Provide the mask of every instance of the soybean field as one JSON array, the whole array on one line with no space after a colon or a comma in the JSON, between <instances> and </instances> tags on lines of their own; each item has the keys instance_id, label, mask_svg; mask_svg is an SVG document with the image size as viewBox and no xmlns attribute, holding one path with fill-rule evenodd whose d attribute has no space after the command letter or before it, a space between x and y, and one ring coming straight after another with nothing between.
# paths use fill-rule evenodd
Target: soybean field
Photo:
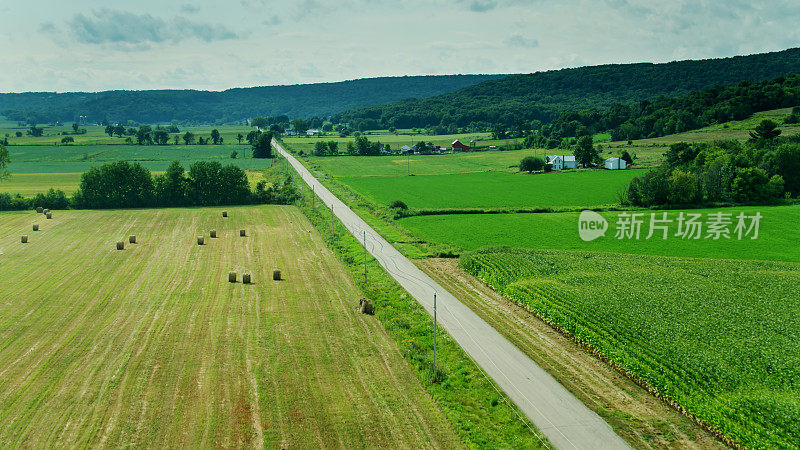
<instances>
[{"instance_id":1,"label":"soybean field","mask_svg":"<svg viewBox=\"0 0 800 450\"><path fill-rule=\"evenodd\" d=\"M461 256L462 267L517 303L523 306L644 385L652 392L699 421L730 444L753 448L795 448L800 440L800 334L800 297L796 291L800 281L800 264L784 262L734 261L580 252L490 248Z\"/></svg>"}]
</instances>

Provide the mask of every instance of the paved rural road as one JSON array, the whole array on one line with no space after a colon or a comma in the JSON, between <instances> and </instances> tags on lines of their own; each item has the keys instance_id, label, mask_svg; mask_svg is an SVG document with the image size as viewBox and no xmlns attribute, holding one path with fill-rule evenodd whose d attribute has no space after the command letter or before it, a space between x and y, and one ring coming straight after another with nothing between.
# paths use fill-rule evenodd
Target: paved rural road
<instances>
[{"instance_id":1,"label":"paved rural road","mask_svg":"<svg viewBox=\"0 0 800 450\"><path fill-rule=\"evenodd\" d=\"M363 241L365 231L367 250L429 313L433 315L433 295L437 294L437 320L457 342L483 369L541 431L557 449L620 449L629 447L599 416L584 405L552 377L481 318L423 272L385 240L348 207L317 181L305 167L277 143L272 143L328 207L332 206L336 216L359 241Z\"/></svg>"}]
</instances>

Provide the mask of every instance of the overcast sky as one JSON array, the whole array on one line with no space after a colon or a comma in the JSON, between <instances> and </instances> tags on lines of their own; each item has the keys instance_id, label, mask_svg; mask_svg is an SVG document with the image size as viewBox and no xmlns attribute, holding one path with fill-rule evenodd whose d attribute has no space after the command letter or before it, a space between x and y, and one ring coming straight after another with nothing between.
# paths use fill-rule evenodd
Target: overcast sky
<instances>
[{"instance_id":1,"label":"overcast sky","mask_svg":"<svg viewBox=\"0 0 800 450\"><path fill-rule=\"evenodd\" d=\"M135 1L42 0L1 2L0 53L0 92L41 91L95 91L113 89L197 89L222 90L233 87L337 81L376 76L470 73L519 73L605 63L658 62L748 54L800 46L800 1L610 0L446 0L432 1L410 0L319 0L277 1L273 0Z\"/></svg>"}]
</instances>

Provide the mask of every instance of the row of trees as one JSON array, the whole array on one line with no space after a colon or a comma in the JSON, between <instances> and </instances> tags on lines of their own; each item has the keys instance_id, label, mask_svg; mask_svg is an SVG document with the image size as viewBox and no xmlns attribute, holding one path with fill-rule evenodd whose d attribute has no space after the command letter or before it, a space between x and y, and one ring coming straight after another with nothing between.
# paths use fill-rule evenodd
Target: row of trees
<instances>
[{"instance_id":1,"label":"row of trees","mask_svg":"<svg viewBox=\"0 0 800 450\"><path fill-rule=\"evenodd\" d=\"M251 190L246 173L241 169L233 165L224 166L215 161L201 161L193 163L187 173L178 161L172 162L164 174L153 177L149 171L140 164L122 161L92 168L82 175L80 187L71 200L71 205L77 208L92 209L149 207L154 206L208 206L238 204L265 203L290 204L296 200L297 194L290 177L284 177L268 186L263 180L258 183L255 189Z\"/></svg>"},{"instance_id":2,"label":"row of trees","mask_svg":"<svg viewBox=\"0 0 800 450\"><path fill-rule=\"evenodd\" d=\"M683 204L734 203L757 204L769 203L784 197L797 197L800 192L800 137L779 138L773 133L768 139L755 133L756 138L746 143L727 141L710 144L693 144L680 143L672 145L665 155L665 163L641 177L634 178L621 195L621 203L642 206L679 205Z\"/></svg>"},{"instance_id":3,"label":"row of trees","mask_svg":"<svg viewBox=\"0 0 800 450\"><path fill-rule=\"evenodd\" d=\"M618 104L604 110L590 109L560 114L551 124L542 127L541 134L547 138L572 137L606 131L610 132L612 140L626 140L650 138L679 133L715 124L744 119L759 111L795 106L800 102L800 75L792 75L767 81L755 82L744 81L734 85L713 87L702 91L696 91L682 97L660 97L650 101L646 100L625 105ZM800 111L796 111L789 119L800 117Z\"/></svg>"}]
</instances>

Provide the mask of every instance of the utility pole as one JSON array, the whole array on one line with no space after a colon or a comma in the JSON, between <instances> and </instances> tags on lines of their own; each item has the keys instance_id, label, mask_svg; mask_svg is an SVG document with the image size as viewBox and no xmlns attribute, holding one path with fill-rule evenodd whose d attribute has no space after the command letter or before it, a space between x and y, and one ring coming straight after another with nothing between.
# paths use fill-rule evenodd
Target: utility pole
<instances>
[{"instance_id":1,"label":"utility pole","mask_svg":"<svg viewBox=\"0 0 800 450\"><path fill-rule=\"evenodd\" d=\"M363 236L364 252L364 272L365 284L367 281L367 257L366 236L366 232L365 230Z\"/></svg>"},{"instance_id":2,"label":"utility pole","mask_svg":"<svg viewBox=\"0 0 800 450\"><path fill-rule=\"evenodd\" d=\"M437 375L436 354L436 350L437 320L437 296L435 291L434 293L434 302L433 306L434 312L434 324L433 347L433 373L434 371L433 377L434 383L438 377Z\"/></svg>"}]
</instances>

